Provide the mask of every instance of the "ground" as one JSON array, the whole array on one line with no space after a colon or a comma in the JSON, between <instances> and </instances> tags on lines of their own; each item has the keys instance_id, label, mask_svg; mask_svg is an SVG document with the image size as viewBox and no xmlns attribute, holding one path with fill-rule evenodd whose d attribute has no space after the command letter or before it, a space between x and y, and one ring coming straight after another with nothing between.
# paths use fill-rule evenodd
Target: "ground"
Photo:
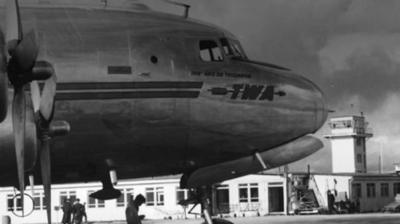
<instances>
[{"instance_id":1,"label":"ground","mask_svg":"<svg viewBox=\"0 0 400 224\"><path fill-rule=\"evenodd\" d=\"M378 223L389 224L396 224L400 223L400 214L390 214L375 213L371 214L366 214L344 215L322 215L300 216L272 216L258 217L236 218L228 219L235 224L314 224L318 223L329 224L348 224L352 223L363 224L374 224ZM198 219L196 220L145 220L142 224L200 224L204 220Z\"/></svg>"}]
</instances>

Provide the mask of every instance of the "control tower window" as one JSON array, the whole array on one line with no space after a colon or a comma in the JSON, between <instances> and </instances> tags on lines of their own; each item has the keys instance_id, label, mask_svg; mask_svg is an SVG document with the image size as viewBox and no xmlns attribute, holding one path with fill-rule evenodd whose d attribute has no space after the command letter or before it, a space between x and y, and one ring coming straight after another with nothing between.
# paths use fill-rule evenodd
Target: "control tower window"
<instances>
[{"instance_id":1,"label":"control tower window","mask_svg":"<svg viewBox=\"0 0 400 224\"><path fill-rule=\"evenodd\" d=\"M203 61L208 61L206 62L215 61L223 61L222 53L216 41L212 40L203 40L199 42L200 52L200 56Z\"/></svg>"},{"instance_id":2,"label":"control tower window","mask_svg":"<svg viewBox=\"0 0 400 224\"><path fill-rule=\"evenodd\" d=\"M330 123L331 128L335 129L346 128L352 128L352 121L350 120L344 120L342 121L335 121Z\"/></svg>"}]
</instances>

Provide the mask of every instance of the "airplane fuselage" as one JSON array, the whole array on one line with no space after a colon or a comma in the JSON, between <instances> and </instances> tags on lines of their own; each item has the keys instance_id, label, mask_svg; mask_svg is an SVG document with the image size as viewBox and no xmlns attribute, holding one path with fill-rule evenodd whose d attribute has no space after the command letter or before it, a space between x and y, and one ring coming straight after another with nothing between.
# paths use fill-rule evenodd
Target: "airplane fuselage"
<instances>
[{"instance_id":1,"label":"airplane fuselage","mask_svg":"<svg viewBox=\"0 0 400 224\"><path fill-rule=\"evenodd\" d=\"M316 86L305 78L283 68L267 64L249 61L242 52L242 58L228 54L224 49L224 40L238 43L233 35L221 29L177 16L153 12L108 10L104 9L54 8L28 7L21 10L25 32L34 29L40 46L39 60L45 60L53 64L58 78L54 120L67 120L71 126L70 135L54 139L51 150L53 183L96 180L103 174L103 167L109 160L116 166L119 178L127 178L182 173L196 168L231 160L250 155L256 151L264 151L318 130L327 118L322 93ZM10 114L0 126L0 170L6 170L15 165ZM0 185L16 184L16 170L0 174ZM201 52L208 47L221 52ZM212 47L215 42L219 47Z\"/></svg>"}]
</instances>

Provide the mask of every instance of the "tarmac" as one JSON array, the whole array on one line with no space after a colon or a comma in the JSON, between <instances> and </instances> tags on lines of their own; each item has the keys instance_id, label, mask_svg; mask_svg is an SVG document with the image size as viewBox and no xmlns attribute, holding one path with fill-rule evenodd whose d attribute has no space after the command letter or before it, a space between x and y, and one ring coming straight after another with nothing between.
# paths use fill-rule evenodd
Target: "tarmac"
<instances>
[{"instance_id":1,"label":"tarmac","mask_svg":"<svg viewBox=\"0 0 400 224\"><path fill-rule=\"evenodd\" d=\"M340 215L314 215L292 216L271 216L257 217L235 218L226 218L235 224L315 224L319 223L328 224L348 224L352 223L363 224L375 224L379 223L386 224L400 224L400 214L372 213L370 214L362 214ZM144 220L141 224L199 224L203 223L203 219L190 219L186 220Z\"/></svg>"}]
</instances>

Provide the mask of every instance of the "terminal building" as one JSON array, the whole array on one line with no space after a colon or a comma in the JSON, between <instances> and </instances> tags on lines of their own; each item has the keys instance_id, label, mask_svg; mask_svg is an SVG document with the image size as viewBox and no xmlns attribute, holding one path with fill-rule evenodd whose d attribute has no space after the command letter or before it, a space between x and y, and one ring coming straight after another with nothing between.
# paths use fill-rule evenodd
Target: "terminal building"
<instances>
[{"instance_id":1,"label":"terminal building","mask_svg":"<svg viewBox=\"0 0 400 224\"><path fill-rule=\"evenodd\" d=\"M373 137L367 126L366 118L362 115L331 118L329 124L332 132L324 137L331 140L332 156L332 173L290 172L272 173L263 173L245 176L220 183L213 186L212 202L214 213L226 217L258 216L279 214L316 213L327 212L328 204L328 190L334 195L335 211L340 213L353 212L373 212L380 211L384 206L393 201L396 195L400 193L400 178L395 172L383 174L377 173L369 173L367 169L366 150L367 139ZM189 197L190 191L179 189L180 175L163 177L138 179L120 181L116 187L121 190L122 194L118 199L103 201L90 198L89 194L102 188L100 183L81 183L58 185L52 185L52 218L54 222L60 221L62 217L61 205L65 198L75 199L79 198L81 203L85 203L88 221L102 221L125 220L125 209L129 195L143 194L147 199L146 204L140 208L140 213L145 215L147 219L176 219L199 218L200 208L197 207L190 212L191 206L183 207L178 202ZM14 188L0 188L0 214L9 215L13 223L39 223L46 219L46 214L42 188L38 185L33 193L27 188L26 193L31 199L25 199L25 214L31 213L23 219L18 217L21 213L20 201L14 197Z\"/></svg>"}]
</instances>

